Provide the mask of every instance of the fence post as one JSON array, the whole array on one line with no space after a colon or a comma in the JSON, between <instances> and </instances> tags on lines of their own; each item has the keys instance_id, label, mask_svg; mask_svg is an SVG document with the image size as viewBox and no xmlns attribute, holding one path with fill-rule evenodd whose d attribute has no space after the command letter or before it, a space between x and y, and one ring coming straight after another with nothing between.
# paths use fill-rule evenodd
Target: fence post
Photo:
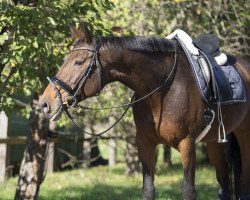
<instances>
[{"instance_id":1,"label":"fence post","mask_svg":"<svg viewBox=\"0 0 250 200\"><path fill-rule=\"evenodd\" d=\"M0 144L0 182L4 182L6 178L6 174L7 160L7 144ZM4 111L0 111L0 138L7 138L8 128L8 118L5 113Z\"/></svg>"}]
</instances>

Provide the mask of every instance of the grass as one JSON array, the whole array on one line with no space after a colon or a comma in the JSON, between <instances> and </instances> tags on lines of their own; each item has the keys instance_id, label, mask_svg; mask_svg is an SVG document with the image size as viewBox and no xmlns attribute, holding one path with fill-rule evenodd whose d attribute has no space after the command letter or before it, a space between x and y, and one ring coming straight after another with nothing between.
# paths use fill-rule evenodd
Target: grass
<instances>
[{"instance_id":1,"label":"grass","mask_svg":"<svg viewBox=\"0 0 250 200\"><path fill-rule=\"evenodd\" d=\"M90 169L80 169L55 173L47 175L45 180L41 187L39 195L39 200L112 200L137 200L141 199L142 178L140 174L132 177L125 176L125 163L121 163L113 167L102 167L102 166ZM174 167L169 168L165 168L162 164L158 163L157 171L155 179L156 195L156 200L177 200L182 199L182 169L179 161L175 155L173 159L174 163ZM213 168L207 165L198 165L196 169L196 182L197 200L204 200L217 199L218 184L215 177L215 173ZM6 200L13 199L17 182L17 178L11 178L5 183L0 185L0 199Z\"/></svg>"}]
</instances>

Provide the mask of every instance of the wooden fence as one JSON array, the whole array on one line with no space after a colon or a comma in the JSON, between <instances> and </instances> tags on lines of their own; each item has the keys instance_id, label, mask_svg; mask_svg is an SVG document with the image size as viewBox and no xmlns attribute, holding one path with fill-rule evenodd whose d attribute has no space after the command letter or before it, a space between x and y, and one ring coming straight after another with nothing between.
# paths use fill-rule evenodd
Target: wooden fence
<instances>
[{"instance_id":1,"label":"wooden fence","mask_svg":"<svg viewBox=\"0 0 250 200\"><path fill-rule=\"evenodd\" d=\"M6 180L7 176L7 169L9 165L10 161L10 154L8 150L10 145L20 144L25 145L27 142L27 137L25 136L15 136L9 137L8 134L8 119L4 112L0 110L0 182L4 182ZM54 154L55 150L54 149L55 143L59 144L84 142L88 142L92 139L90 138L83 138L83 136L79 134L76 141L76 135L63 134L63 135L58 133L57 135L56 133L56 138L49 138L48 145L47 166L47 171L48 173L53 172L54 162ZM109 165L114 165L116 161L114 158L116 157L116 142L115 142L113 137L102 137L102 139L107 140L109 140Z\"/></svg>"},{"instance_id":2,"label":"wooden fence","mask_svg":"<svg viewBox=\"0 0 250 200\"><path fill-rule=\"evenodd\" d=\"M9 165L10 161L9 145L21 144L24 145L27 143L27 137L25 136L17 136L9 137L8 134L8 119L5 113L6 112L1 111L0 114L0 182L4 182L6 180L7 176L7 169ZM54 160L54 143L74 143L75 141L75 136L73 135L58 135L57 138L50 138L48 144L48 151L47 162L48 166L47 168L47 172L53 172ZM78 137L78 138L77 142L81 142L83 141L83 137Z\"/></svg>"}]
</instances>

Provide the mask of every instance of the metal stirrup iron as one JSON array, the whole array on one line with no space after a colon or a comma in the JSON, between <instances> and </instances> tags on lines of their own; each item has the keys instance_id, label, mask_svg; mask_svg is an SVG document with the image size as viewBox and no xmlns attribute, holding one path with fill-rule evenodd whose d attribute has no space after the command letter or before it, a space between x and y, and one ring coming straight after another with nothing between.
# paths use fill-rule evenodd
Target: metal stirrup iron
<instances>
[{"instance_id":1,"label":"metal stirrup iron","mask_svg":"<svg viewBox=\"0 0 250 200\"><path fill-rule=\"evenodd\" d=\"M219 101L217 102L218 116L219 125L218 132L218 143L226 143L228 142L226 136L225 128L224 126L222 114L221 107L221 102ZM222 129L222 133L221 135L221 131Z\"/></svg>"}]
</instances>

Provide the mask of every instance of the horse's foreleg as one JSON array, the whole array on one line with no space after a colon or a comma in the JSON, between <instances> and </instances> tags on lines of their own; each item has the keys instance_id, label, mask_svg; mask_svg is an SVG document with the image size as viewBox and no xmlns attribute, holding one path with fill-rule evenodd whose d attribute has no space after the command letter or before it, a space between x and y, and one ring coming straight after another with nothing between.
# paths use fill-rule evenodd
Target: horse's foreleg
<instances>
[{"instance_id":1,"label":"horse's foreleg","mask_svg":"<svg viewBox=\"0 0 250 200\"><path fill-rule=\"evenodd\" d=\"M216 172L216 176L219 183L221 187L221 190L220 190L218 195L220 200L227 200L230 198L229 195L229 171L225 156L224 149L224 145L222 144L217 143L217 141L213 142L211 142L207 143L207 150L209 158L211 163L215 168Z\"/></svg>"},{"instance_id":2,"label":"horse's foreleg","mask_svg":"<svg viewBox=\"0 0 250 200\"><path fill-rule=\"evenodd\" d=\"M153 200L155 195L154 180L155 161L156 151L156 145L151 143L149 139L149 138L142 136L144 135L137 134L137 142L139 157L142 164L143 172L143 179L142 198L144 200Z\"/></svg>"},{"instance_id":3,"label":"horse's foreleg","mask_svg":"<svg viewBox=\"0 0 250 200\"><path fill-rule=\"evenodd\" d=\"M195 200L196 198L195 187L194 183L195 177L195 165L196 157L195 146L195 142L191 139L187 137L180 142L179 146L179 150L181 154L181 157L183 169L183 176L184 174L183 181L183 199L186 200Z\"/></svg>"}]
</instances>

